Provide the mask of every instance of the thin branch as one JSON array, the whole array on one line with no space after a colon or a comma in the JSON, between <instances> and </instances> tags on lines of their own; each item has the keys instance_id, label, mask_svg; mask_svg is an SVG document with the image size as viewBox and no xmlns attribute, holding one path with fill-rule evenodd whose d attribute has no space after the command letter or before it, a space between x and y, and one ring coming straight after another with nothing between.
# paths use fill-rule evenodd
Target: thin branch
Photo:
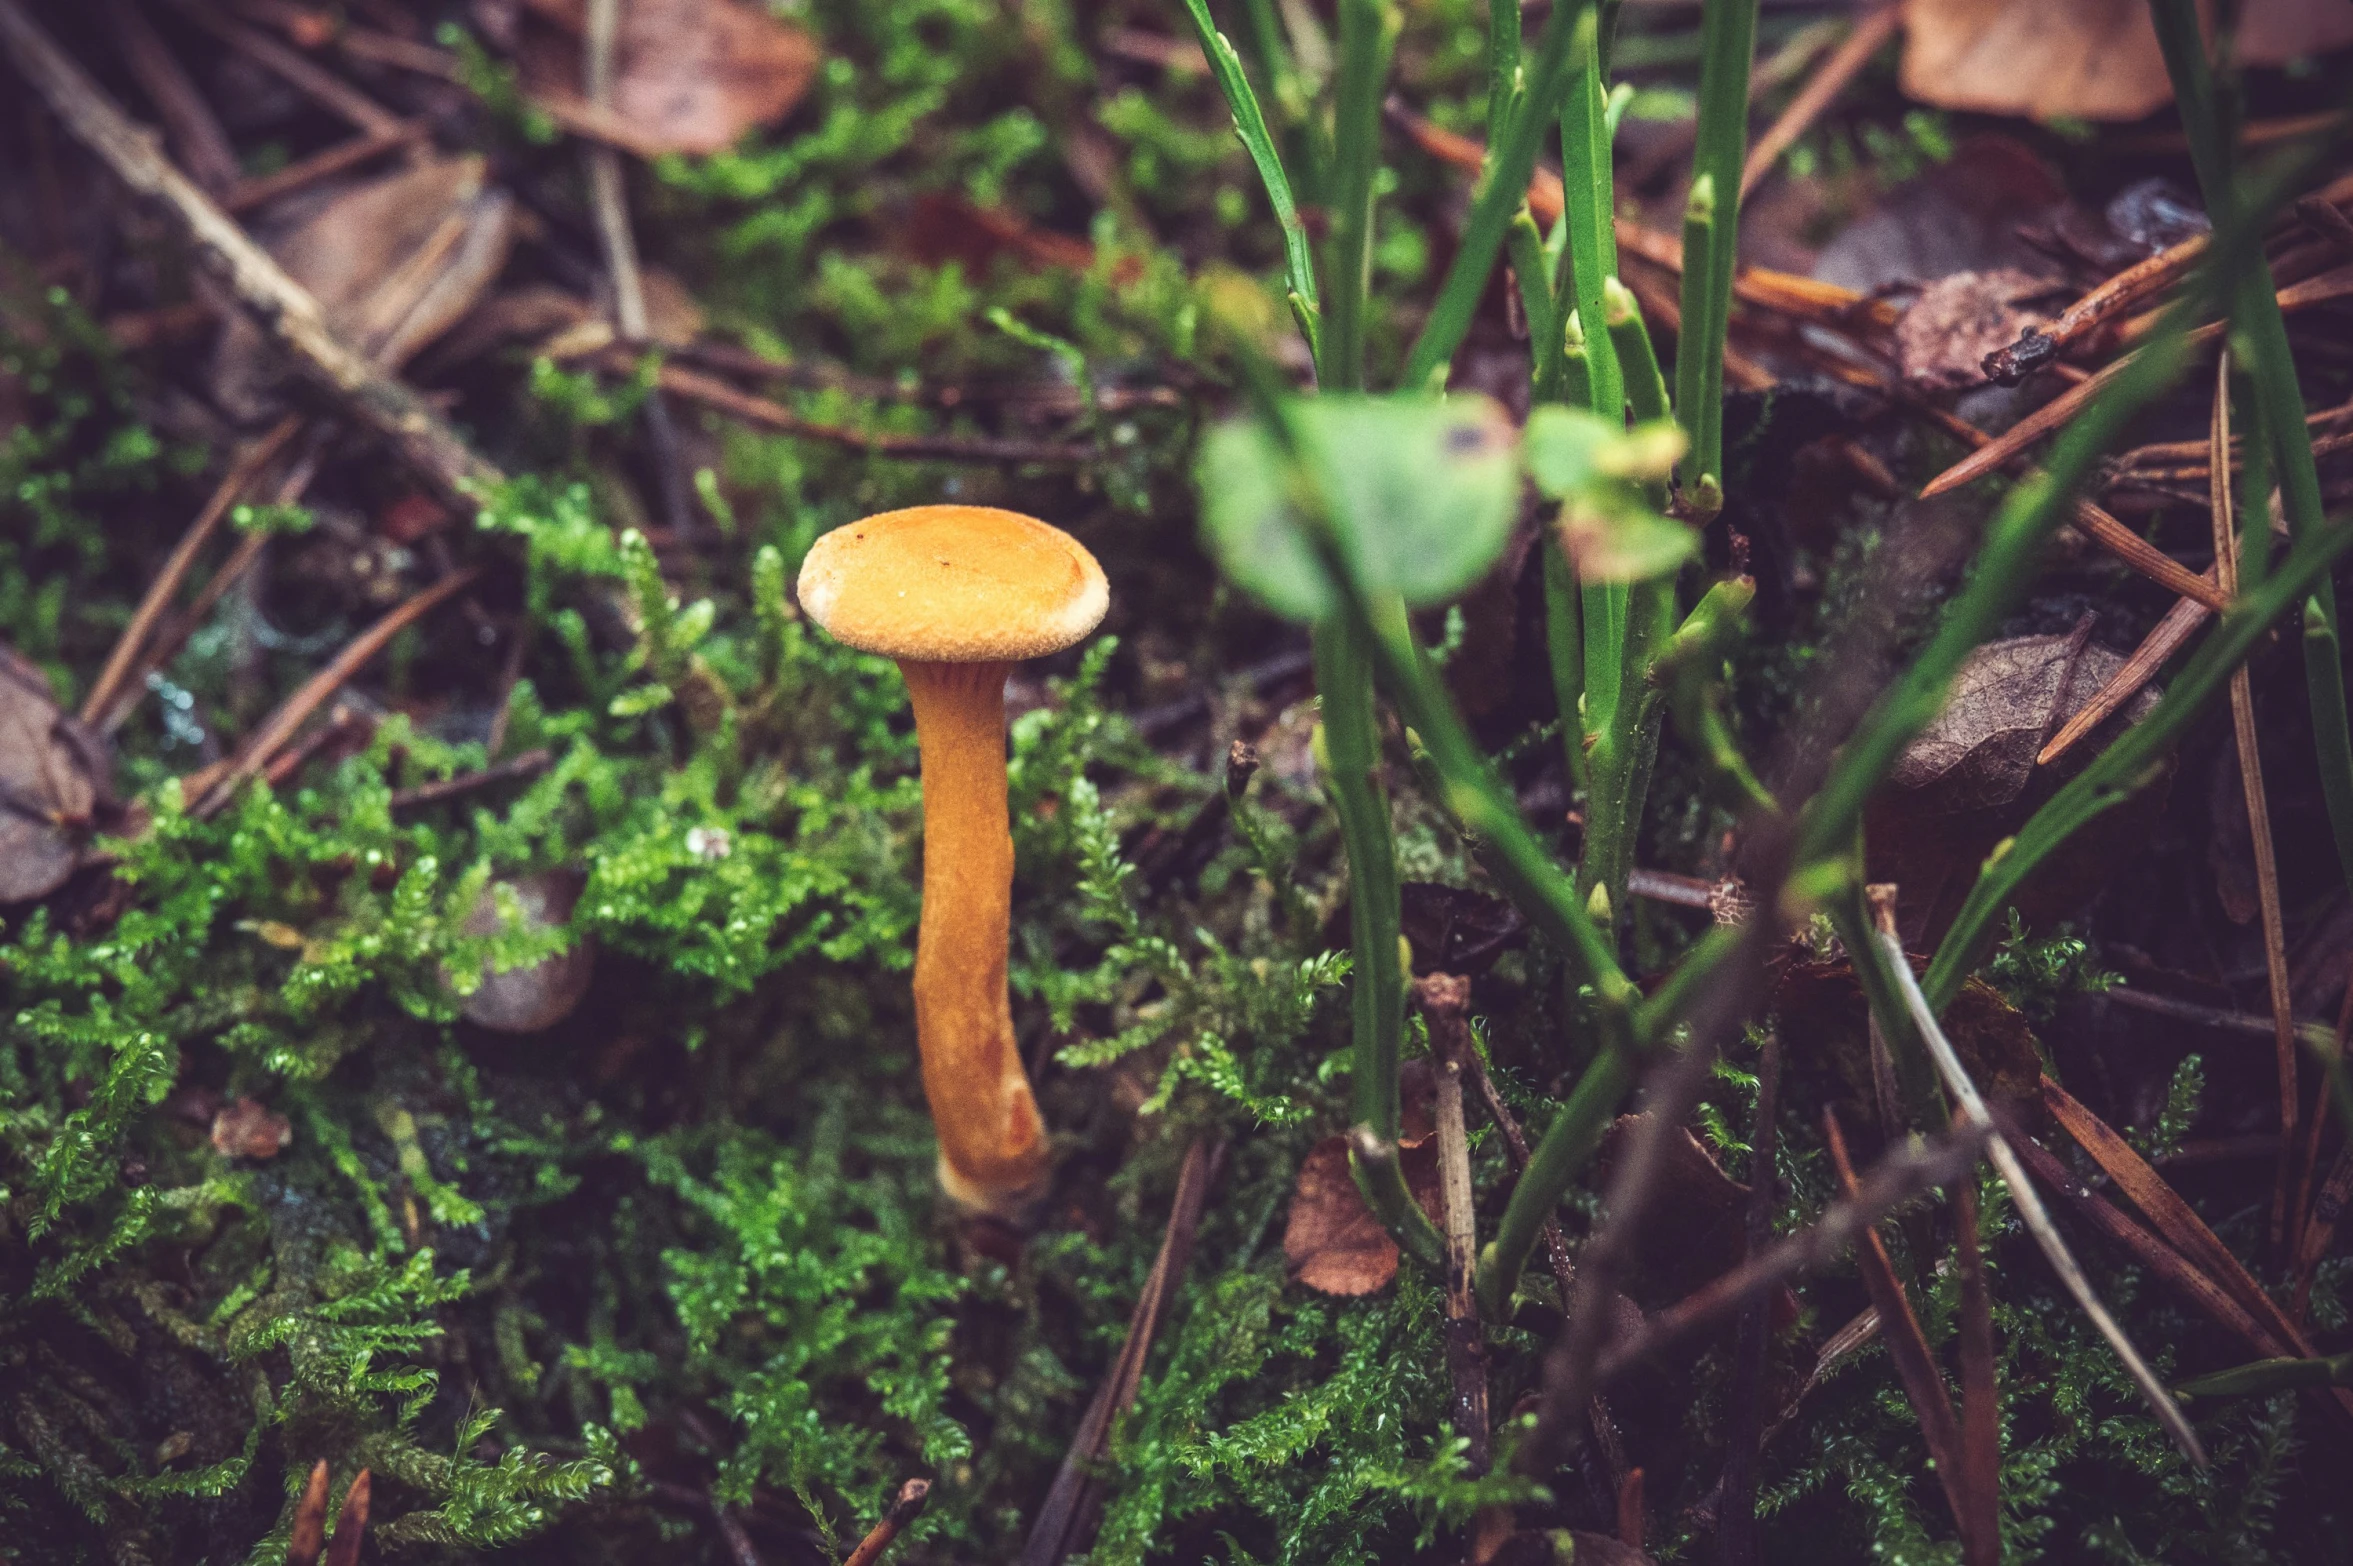
<instances>
[{"instance_id":1,"label":"thin branch","mask_svg":"<svg viewBox=\"0 0 2353 1566\"><path fill-rule=\"evenodd\" d=\"M260 772L303 723L398 633L478 580L482 573L477 567L450 574L415 594L377 620L292 694L243 742L234 758L190 780L186 791L191 815L209 816L225 805L239 783Z\"/></svg>"},{"instance_id":2,"label":"thin branch","mask_svg":"<svg viewBox=\"0 0 2353 1566\"><path fill-rule=\"evenodd\" d=\"M488 787L538 774L553 764L553 752L544 747L536 747L504 761L473 771L394 792L388 802L389 809L395 812L441 804Z\"/></svg>"},{"instance_id":3,"label":"thin branch","mask_svg":"<svg viewBox=\"0 0 2353 1566\"><path fill-rule=\"evenodd\" d=\"M470 490L504 483L504 474L476 453L438 411L404 384L380 372L330 328L316 299L295 281L201 190L162 155L150 134L135 124L25 10L20 0L0 0L0 42L22 75L72 133L135 192L158 200L190 240L203 262L223 278L258 322L288 350L309 378L385 439L444 496L470 506Z\"/></svg>"},{"instance_id":4,"label":"thin branch","mask_svg":"<svg viewBox=\"0 0 2353 1566\"><path fill-rule=\"evenodd\" d=\"M1903 6L1896 0L1887 0L1856 20L1844 41L1820 64L1812 78L1751 148L1741 173L1740 188L1743 201L1790 147L1796 143L1900 29Z\"/></svg>"},{"instance_id":5,"label":"thin branch","mask_svg":"<svg viewBox=\"0 0 2353 1566\"><path fill-rule=\"evenodd\" d=\"M1467 1459L1473 1473L1485 1474L1492 1460L1486 1347L1475 1287L1477 1241L1468 1145L1463 1109L1464 1061L1476 1053L1466 1016L1470 991L1469 980L1454 975L1434 974L1415 980L1412 988L1427 1024L1438 1067L1435 1114L1445 1243L1446 1355L1453 1391L1452 1417L1457 1433L1468 1442Z\"/></svg>"},{"instance_id":6,"label":"thin branch","mask_svg":"<svg viewBox=\"0 0 2353 1566\"><path fill-rule=\"evenodd\" d=\"M422 119L411 119L392 131L367 133L342 141L267 175L237 181L222 198L223 209L232 214L242 214L347 171L385 153L421 142L430 134L430 123Z\"/></svg>"},{"instance_id":7,"label":"thin branch","mask_svg":"<svg viewBox=\"0 0 2353 1566\"><path fill-rule=\"evenodd\" d=\"M2204 1450L2187 1419L2100 1300L2066 1246L2006 1140L1997 1131L1989 1138L1987 1153L2010 1187L2019 1216L2064 1286L2113 1349L2149 1405L2191 1462L2202 1468L2208 1465ZM1992 1126L1992 1117L1930 1006L1898 937L1882 931L1875 937L1887 951L1889 969L1962 1119Z\"/></svg>"},{"instance_id":8,"label":"thin branch","mask_svg":"<svg viewBox=\"0 0 2353 1566\"><path fill-rule=\"evenodd\" d=\"M1740 1317L1732 1376L1726 1458L1719 1490L1717 1533L1720 1558L1727 1566L1753 1566L1763 1558L1756 1514L1756 1494L1766 1407L1765 1371L1769 1344L1769 1311L1762 1292L1751 1295ZM1758 1088L1749 1167L1750 1203L1746 1219L1744 1263L1753 1263L1770 1245L1779 1189L1775 1169L1782 1054L1778 1032L1766 1035L1757 1068Z\"/></svg>"},{"instance_id":9,"label":"thin branch","mask_svg":"<svg viewBox=\"0 0 2353 1566\"><path fill-rule=\"evenodd\" d=\"M843 1566L876 1566L883 1553L903 1529L921 1513L928 1500L932 1482L922 1478L911 1478L903 1484L890 1509L844 1561Z\"/></svg>"},{"instance_id":10,"label":"thin branch","mask_svg":"<svg viewBox=\"0 0 2353 1566\"><path fill-rule=\"evenodd\" d=\"M1813 1224L1778 1240L1678 1302L1649 1316L1640 1332L1612 1346L1596 1369L1596 1383L1605 1385L1639 1363L1715 1325L1747 1303L1776 1288L1824 1268L1846 1252L1859 1235L1911 1201L1965 1176L1981 1155L1992 1130L1984 1125L1958 1124L1928 1141L1905 1138L1860 1178L1856 1193L1827 1204Z\"/></svg>"},{"instance_id":11,"label":"thin branch","mask_svg":"<svg viewBox=\"0 0 2353 1566\"><path fill-rule=\"evenodd\" d=\"M81 704L80 717L85 724L98 725L124 688L144 644L191 569L198 555L237 500L293 437L300 425L299 415L288 415L238 456L165 561L113 647L106 662Z\"/></svg>"},{"instance_id":12,"label":"thin branch","mask_svg":"<svg viewBox=\"0 0 2353 1566\"><path fill-rule=\"evenodd\" d=\"M216 197L238 183L241 173L235 150L211 108L143 11L131 0L105 0L106 20L131 72L169 129L175 151L193 179Z\"/></svg>"}]
</instances>

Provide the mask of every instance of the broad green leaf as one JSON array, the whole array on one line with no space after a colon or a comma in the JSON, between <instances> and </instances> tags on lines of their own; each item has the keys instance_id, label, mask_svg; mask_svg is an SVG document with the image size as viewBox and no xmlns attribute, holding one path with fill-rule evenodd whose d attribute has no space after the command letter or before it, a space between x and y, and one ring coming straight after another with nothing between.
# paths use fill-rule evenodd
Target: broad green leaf
<instances>
[{"instance_id":1,"label":"broad green leaf","mask_svg":"<svg viewBox=\"0 0 2353 1566\"><path fill-rule=\"evenodd\" d=\"M1664 483L1688 443L1684 433L1669 420L1657 420L1624 429L1589 411L1547 403L1531 413L1523 439L1523 451L1530 476L1547 496L1563 500L1603 487L1612 489L1630 482Z\"/></svg>"},{"instance_id":2,"label":"broad green leaf","mask_svg":"<svg viewBox=\"0 0 2353 1566\"><path fill-rule=\"evenodd\" d=\"M1653 421L1626 430L1591 412L1547 404L1531 413L1522 448L1527 468L1540 490L1562 502L1557 527L1579 579L1588 583L1637 581L1670 572L1696 552L1699 537L1693 528L1655 512L1638 486L1663 483L1686 446L1684 433L1669 421Z\"/></svg>"},{"instance_id":3,"label":"broad green leaf","mask_svg":"<svg viewBox=\"0 0 2353 1566\"><path fill-rule=\"evenodd\" d=\"M1499 557L1517 513L1519 490L1514 431L1500 407L1485 398L1353 397L1299 398L1289 410L1301 447L1296 471L1271 433L1255 421L1232 422L1210 433L1197 466L1208 546L1227 575L1269 607L1294 618L1316 619L1336 607L1334 591L1305 529L1312 523L1295 485L1310 482L1339 549L1368 591L1397 593L1411 606L1443 601L1473 584Z\"/></svg>"}]
</instances>

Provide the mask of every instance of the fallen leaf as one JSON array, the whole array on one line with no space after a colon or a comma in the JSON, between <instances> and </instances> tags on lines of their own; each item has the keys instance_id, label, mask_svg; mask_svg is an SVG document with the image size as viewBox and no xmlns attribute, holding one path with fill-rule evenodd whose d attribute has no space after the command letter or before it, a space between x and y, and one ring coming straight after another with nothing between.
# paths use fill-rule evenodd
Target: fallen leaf
<instances>
[{"instance_id":1,"label":"fallen leaf","mask_svg":"<svg viewBox=\"0 0 2353 1566\"><path fill-rule=\"evenodd\" d=\"M287 1118L270 1110L251 1097L241 1097L215 1115L209 1132L213 1147L224 1156L260 1160L274 1157L292 1138L291 1126Z\"/></svg>"},{"instance_id":2,"label":"fallen leaf","mask_svg":"<svg viewBox=\"0 0 2353 1566\"><path fill-rule=\"evenodd\" d=\"M461 1008L467 1020L492 1031L523 1033L545 1030L571 1013L587 990L595 969L595 944L591 937L581 932L564 952L500 973L485 961L479 985ZM502 929L499 889L510 889L527 928L542 929L568 922L586 881L578 871L548 870L521 876L487 887L461 928L467 936L489 936Z\"/></svg>"},{"instance_id":3,"label":"fallen leaf","mask_svg":"<svg viewBox=\"0 0 2353 1566\"><path fill-rule=\"evenodd\" d=\"M637 137L637 152L706 155L727 150L752 128L780 120L804 95L819 61L819 50L809 34L739 0L632 0L623 7L615 46L613 110ZM586 0L526 0L530 12L555 26L526 33L520 55L523 80L530 94L553 105L587 107L580 88Z\"/></svg>"},{"instance_id":4,"label":"fallen leaf","mask_svg":"<svg viewBox=\"0 0 2353 1566\"><path fill-rule=\"evenodd\" d=\"M467 314L504 267L513 236L513 203L506 191L487 183L482 157L425 158L396 173L346 186L306 206L302 217L268 244L273 257L318 300L330 325L352 345L387 369L397 370ZM284 370L282 357L241 313L228 318L216 348L212 379L216 398L240 417L260 417L270 409L270 393Z\"/></svg>"},{"instance_id":5,"label":"fallen leaf","mask_svg":"<svg viewBox=\"0 0 2353 1566\"><path fill-rule=\"evenodd\" d=\"M2018 235L2021 225L2043 222L2070 211L2066 188L2055 168L2037 151L2015 137L1988 133L1961 139L1950 159L1886 191L1821 247L1812 276L1867 295L1893 287L1921 285L1952 273L2014 267L2029 270L2048 263Z\"/></svg>"},{"instance_id":6,"label":"fallen leaf","mask_svg":"<svg viewBox=\"0 0 2353 1566\"><path fill-rule=\"evenodd\" d=\"M0 643L0 905L44 897L63 883L81 861L83 846L105 801L103 748L87 729L57 708L45 673Z\"/></svg>"},{"instance_id":7,"label":"fallen leaf","mask_svg":"<svg viewBox=\"0 0 2353 1566\"><path fill-rule=\"evenodd\" d=\"M2136 120L2172 102L2172 89L2144 0L1905 0L1901 86L1912 98L1941 107L1987 113L2113 121ZM2235 54L2243 66L2276 66L2353 42L2353 9L2336 0L2246 0L2240 8Z\"/></svg>"},{"instance_id":8,"label":"fallen leaf","mask_svg":"<svg viewBox=\"0 0 2353 1566\"><path fill-rule=\"evenodd\" d=\"M2088 641L2088 627L2074 633L2016 638L1979 647L1965 663L1943 710L1902 754L1867 812L1866 841L1870 878L1899 886L1898 923L1908 943L1925 946L1939 938L1993 849L2114 738L2153 709L2161 693L2147 687L2088 739L2047 768L2034 762L2046 737L2088 702L2123 662L2121 655ZM2074 911L2146 836L2168 793L2171 761L2161 779L2095 820L2041 866L2016 899L2023 919L2031 925Z\"/></svg>"},{"instance_id":9,"label":"fallen leaf","mask_svg":"<svg viewBox=\"0 0 2353 1566\"><path fill-rule=\"evenodd\" d=\"M1395 1278L1400 1250L1364 1201L1351 1172L1347 1137L1337 1134L1319 1141L1301 1163L1286 1221L1284 1252L1293 1280L1324 1294L1351 1297L1375 1293ZM1402 1106L1399 1158L1409 1189L1434 1222L1438 1221L1441 1203L1434 1122L1430 1119L1434 1080L1427 1061L1407 1061L1399 1083Z\"/></svg>"},{"instance_id":10,"label":"fallen leaf","mask_svg":"<svg viewBox=\"0 0 2353 1566\"><path fill-rule=\"evenodd\" d=\"M2037 306L2061 300L2068 290L2049 278L2012 268L1954 273L1928 283L1897 323L1894 334L1902 373L1912 385L1928 391L1953 391L1984 383L1983 359L1996 351L2011 346L2028 326L2044 324L2050 312Z\"/></svg>"}]
</instances>

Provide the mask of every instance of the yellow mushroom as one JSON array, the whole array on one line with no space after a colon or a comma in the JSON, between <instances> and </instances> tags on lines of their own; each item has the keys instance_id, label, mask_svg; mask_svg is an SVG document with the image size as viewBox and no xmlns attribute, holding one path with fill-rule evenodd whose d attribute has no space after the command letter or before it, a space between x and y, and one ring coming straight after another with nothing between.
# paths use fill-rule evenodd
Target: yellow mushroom
<instances>
[{"instance_id":1,"label":"yellow mushroom","mask_svg":"<svg viewBox=\"0 0 2353 1566\"><path fill-rule=\"evenodd\" d=\"M923 1081L939 1137L942 1188L966 1209L1013 1216L1042 1194L1047 1172L1045 1136L1013 1036L1006 979L1012 856L1006 789L1004 686L1013 663L1068 648L1096 628L1108 606L1108 583L1093 556L1069 535L1034 518L988 507L936 505L882 513L819 538L801 569L797 590L805 613L839 641L897 659L910 694L920 747L924 819L924 891L913 986Z\"/></svg>"}]
</instances>

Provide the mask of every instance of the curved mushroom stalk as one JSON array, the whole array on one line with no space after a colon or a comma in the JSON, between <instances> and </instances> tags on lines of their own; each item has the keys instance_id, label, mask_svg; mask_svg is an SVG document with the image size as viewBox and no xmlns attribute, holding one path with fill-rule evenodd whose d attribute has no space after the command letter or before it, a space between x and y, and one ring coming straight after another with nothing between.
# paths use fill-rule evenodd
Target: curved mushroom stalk
<instances>
[{"instance_id":1,"label":"curved mushroom stalk","mask_svg":"<svg viewBox=\"0 0 2353 1566\"><path fill-rule=\"evenodd\" d=\"M991 508L939 504L883 513L825 534L810 550L798 578L801 608L839 641L899 660L919 729L925 819L924 894L913 987L924 1086L939 1135L941 1185L964 1208L1019 1218L1047 1186L1048 1145L1014 1039L1006 982L1012 856L1006 788L1004 685L1013 662L1069 648L1095 628L1108 608L1108 583L1093 556L1072 537L1034 518Z\"/></svg>"},{"instance_id":2,"label":"curved mushroom stalk","mask_svg":"<svg viewBox=\"0 0 2353 1566\"><path fill-rule=\"evenodd\" d=\"M949 1196L967 1208L1011 1214L1041 1192L1047 1167L1045 1138L1014 1036L1006 980L1013 854L1008 817L1003 694L1009 662L945 663L902 660L920 745L924 820L924 887L913 987L923 1081L940 1142L940 1179Z\"/></svg>"}]
</instances>

